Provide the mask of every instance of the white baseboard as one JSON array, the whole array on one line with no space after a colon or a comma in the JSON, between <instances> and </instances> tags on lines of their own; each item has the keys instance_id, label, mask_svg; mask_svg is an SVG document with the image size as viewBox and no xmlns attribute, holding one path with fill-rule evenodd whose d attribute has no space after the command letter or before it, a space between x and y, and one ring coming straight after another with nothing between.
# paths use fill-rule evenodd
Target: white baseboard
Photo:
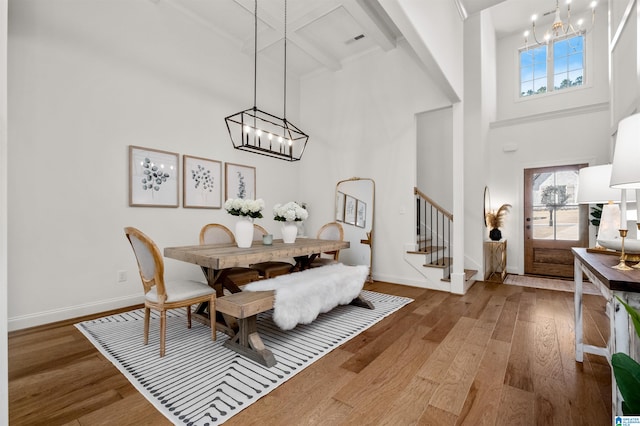
<instances>
[{"instance_id":1,"label":"white baseboard","mask_svg":"<svg viewBox=\"0 0 640 426\"><path fill-rule=\"evenodd\" d=\"M396 284L407 285L414 287L416 287L440 291L451 292L450 283L445 281L437 281L431 282L426 279L422 280L417 280L409 278L388 275L378 274L373 274L374 280Z\"/></svg>"},{"instance_id":2,"label":"white baseboard","mask_svg":"<svg viewBox=\"0 0 640 426\"><path fill-rule=\"evenodd\" d=\"M144 298L141 294L140 296L129 296L111 299L80 305L35 313L31 314L8 318L8 331L13 331L55 322L84 316L111 310L144 303Z\"/></svg>"}]
</instances>

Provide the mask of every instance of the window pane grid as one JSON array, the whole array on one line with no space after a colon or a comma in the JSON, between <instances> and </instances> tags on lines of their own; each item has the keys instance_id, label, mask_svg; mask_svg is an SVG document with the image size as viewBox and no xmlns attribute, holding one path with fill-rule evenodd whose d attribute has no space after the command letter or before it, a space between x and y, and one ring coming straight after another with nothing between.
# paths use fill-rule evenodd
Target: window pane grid
<instances>
[{"instance_id":1,"label":"window pane grid","mask_svg":"<svg viewBox=\"0 0 640 426\"><path fill-rule=\"evenodd\" d=\"M523 97L555 90L560 90L565 88L583 85L584 73L584 35L579 35L554 42L549 48L545 45L534 48L522 49L520 53L520 96ZM547 56L550 68L553 70L552 77L553 86L549 89L547 87Z\"/></svg>"},{"instance_id":2,"label":"window pane grid","mask_svg":"<svg viewBox=\"0 0 640 426\"><path fill-rule=\"evenodd\" d=\"M520 84L521 96L527 96L538 93L543 93L546 89L546 79L547 71L546 66L547 46L542 46L537 48L522 50L520 53Z\"/></svg>"},{"instance_id":3,"label":"window pane grid","mask_svg":"<svg viewBox=\"0 0 640 426\"><path fill-rule=\"evenodd\" d=\"M548 173L541 173L534 176L533 195L532 193L534 215L533 220L533 238L544 240L567 240L574 241L579 239L579 206L576 197L578 171L560 171Z\"/></svg>"}]
</instances>

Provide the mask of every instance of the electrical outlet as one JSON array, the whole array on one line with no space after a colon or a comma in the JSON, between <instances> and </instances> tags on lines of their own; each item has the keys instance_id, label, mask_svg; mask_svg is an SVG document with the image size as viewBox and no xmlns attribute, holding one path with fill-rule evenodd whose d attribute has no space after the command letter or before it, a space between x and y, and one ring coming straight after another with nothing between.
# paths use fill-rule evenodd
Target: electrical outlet
<instances>
[{"instance_id":1,"label":"electrical outlet","mask_svg":"<svg viewBox=\"0 0 640 426\"><path fill-rule=\"evenodd\" d=\"M119 283L126 282L127 280L127 271L123 270L119 270L117 274L117 280Z\"/></svg>"}]
</instances>

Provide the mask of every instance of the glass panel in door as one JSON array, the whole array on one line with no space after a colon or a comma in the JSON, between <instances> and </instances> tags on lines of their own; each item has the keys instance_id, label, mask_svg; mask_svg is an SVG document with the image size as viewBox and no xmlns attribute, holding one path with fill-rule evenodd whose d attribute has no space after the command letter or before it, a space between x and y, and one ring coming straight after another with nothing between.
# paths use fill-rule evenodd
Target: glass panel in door
<instances>
[{"instance_id":1,"label":"glass panel in door","mask_svg":"<svg viewBox=\"0 0 640 426\"><path fill-rule=\"evenodd\" d=\"M567 166L526 169L524 186L525 192L524 209L525 273L529 274L568 277L573 277L573 257L570 247L586 247L588 243L588 206L577 204L576 193L579 168L587 166L583 164Z\"/></svg>"}]
</instances>

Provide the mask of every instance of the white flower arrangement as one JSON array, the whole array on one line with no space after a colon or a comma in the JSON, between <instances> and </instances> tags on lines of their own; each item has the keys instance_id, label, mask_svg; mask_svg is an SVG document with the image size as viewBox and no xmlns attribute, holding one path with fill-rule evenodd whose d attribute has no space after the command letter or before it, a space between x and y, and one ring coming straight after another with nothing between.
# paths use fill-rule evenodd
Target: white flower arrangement
<instances>
[{"instance_id":1,"label":"white flower arrangement","mask_svg":"<svg viewBox=\"0 0 640 426\"><path fill-rule=\"evenodd\" d=\"M277 204L273 207L274 220L279 221L302 221L308 219L308 214L307 210L295 202L291 201L283 205Z\"/></svg>"},{"instance_id":2,"label":"white flower arrangement","mask_svg":"<svg viewBox=\"0 0 640 426\"><path fill-rule=\"evenodd\" d=\"M261 212L264 208L264 201L261 199L254 200L237 198L237 199L227 199L224 206L228 213L235 216L247 216L253 218L262 218L263 216Z\"/></svg>"}]
</instances>

